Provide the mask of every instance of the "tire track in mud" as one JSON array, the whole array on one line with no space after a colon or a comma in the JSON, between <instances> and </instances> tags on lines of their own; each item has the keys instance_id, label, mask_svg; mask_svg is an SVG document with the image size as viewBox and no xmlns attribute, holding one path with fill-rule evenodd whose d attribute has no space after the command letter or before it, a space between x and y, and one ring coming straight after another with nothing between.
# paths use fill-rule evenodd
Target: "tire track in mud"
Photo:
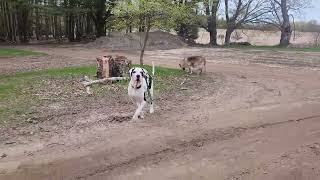
<instances>
[{"instance_id":1,"label":"tire track in mud","mask_svg":"<svg viewBox=\"0 0 320 180\"><path fill-rule=\"evenodd\" d=\"M203 133L199 136L189 141L182 142L178 142L170 147L154 152L147 154L143 154L127 161L121 162L114 164L109 165L92 171L84 175L78 176L77 175L76 179L85 179L93 176L105 174L114 171L119 171L127 169L131 167L136 167L142 164L158 164L159 162L168 160L180 154L186 154L184 153L195 151L204 146L221 141L229 140L230 139L241 136L241 135L250 130L256 130L260 128L266 128L286 124L291 123L295 123L310 120L317 118L320 118L320 114L306 117L279 122L269 123L264 123L259 125L244 127L234 127L221 129L217 129L209 131Z\"/></svg>"}]
</instances>

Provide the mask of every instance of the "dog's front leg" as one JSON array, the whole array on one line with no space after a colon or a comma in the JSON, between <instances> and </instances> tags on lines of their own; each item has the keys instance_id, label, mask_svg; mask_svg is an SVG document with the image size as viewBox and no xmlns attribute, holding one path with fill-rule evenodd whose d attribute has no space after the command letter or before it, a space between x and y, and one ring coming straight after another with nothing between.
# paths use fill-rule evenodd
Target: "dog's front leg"
<instances>
[{"instance_id":1,"label":"dog's front leg","mask_svg":"<svg viewBox=\"0 0 320 180\"><path fill-rule=\"evenodd\" d=\"M138 118L143 119L144 119L144 117L143 106L142 108L139 115L138 114ZM141 104L142 104L142 103L141 102Z\"/></svg>"},{"instance_id":2,"label":"dog's front leg","mask_svg":"<svg viewBox=\"0 0 320 180\"><path fill-rule=\"evenodd\" d=\"M193 67L189 68L189 73L190 75L193 74L193 68L191 68Z\"/></svg>"},{"instance_id":3,"label":"dog's front leg","mask_svg":"<svg viewBox=\"0 0 320 180\"><path fill-rule=\"evenodd\" d=\"M201 69L203 68L198 68L198 73L196 74L201 75L203 70Z\"/></svg>"},{"instance_id":4,"label":"dog's front leg","mask_svg":"<svg viewBox=\"0 0 320 180\"><path fill-rule=\"evenodd\" d=\"M141 113L143 109L144 105L145 107L146 102L145 101L141 101L143 102L139 103L137 110L136 110L134 115L132 119L135 120L137 120L142 113Z\"/></svg>"},{"instance_id":5,"label":"dog's front leg","mask_svg":"<svg viewBox=\"0 0 320 180\"><path fill-rule=\"evenodd\" d=\"M188 73L192 72L191 71L191 68L189 66L187 72Z\"/></svg>"},{"instance_id":6,"label":"dog's front leg","mask_svg":"<svg viewBox=\"0 0 320 180\"><path fill-rule=\"evenodd\" d=\"M150 105L150 111L149 109L150 114L154 113L154 106L152 101Z\"/></svg>"}]
</instances>

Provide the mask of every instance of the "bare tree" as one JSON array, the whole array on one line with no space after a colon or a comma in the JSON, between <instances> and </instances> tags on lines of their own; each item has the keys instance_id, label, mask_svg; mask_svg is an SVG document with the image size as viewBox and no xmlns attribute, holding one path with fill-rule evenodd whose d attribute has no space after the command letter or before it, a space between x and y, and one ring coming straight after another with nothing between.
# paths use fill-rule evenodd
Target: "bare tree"
<instances>
[{"instance_id":1,"label":"bare tree","mask_svg":"<svg viewBox=\"0 0 320 180\"><path fill-rule=\"evenodd\" d=\"M213 46L217 45L217 14L219 6L220 0L206 0L205 2L204 0L205 12L205 13L207 17L207 26L203 26L210 34L210 40L209 45Z\"/></svg>"},{"instance_id":2,"label":"bare tree","mask_svg":"<svg viewBox=\"0 0 320 180\"><path fill-rule=\"evenodd\" d=\"M242 25L244 24L256 22L259 18L268 13L266 6L267 2L267 0L224 0L225 4L225 8L226 24L227 28L225 38L225 43L226 45L230 44L231 35L234 31L234 30L238 28Z\"/></svg>"},{"instance_id":3,"label":"bare tree","mask_svg":"<svg viewBox=\"0 0 320 180\"><path fill-rule=\"evenodd\" d=\"M292 27L292 21L294 25L294 14L298 13L299 12L304 8L308 7L310 5L310 1L306 0L268 0L268 4L267 8L269 8L268 13L262 18L259 21L265 24L270 24L276 27L281 31L280 46L287 46L290 44L290 40L292 35L293 28Z\"/></svg>"}]
</instances>

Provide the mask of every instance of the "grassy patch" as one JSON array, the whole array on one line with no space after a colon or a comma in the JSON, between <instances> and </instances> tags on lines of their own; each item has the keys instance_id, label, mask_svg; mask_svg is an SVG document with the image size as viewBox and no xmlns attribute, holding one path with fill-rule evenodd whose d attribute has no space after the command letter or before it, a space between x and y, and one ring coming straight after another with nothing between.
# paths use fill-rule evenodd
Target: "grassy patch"
<instances>
[{"instance_id":1,"label":"grassy patch","mask_svg":"<svg viewBox=\"0 0 320 180\"><path fill-rule=\"evenodd\" d=\"M0 126L6 125L8 123L16 121L24 121L30 118L34 115L34 110L40 107L44 107L54 103L68 102L73 101L78 102L82 100L85 102L89 98L94 98L86 95L84 89L79 81L83 75L88 75L93 79L96 72L96 67L91 66L89 67L76 67L57 69L42 70L19 73L12 75L0 75ZM174 88L182 78L184 72L180 70L158 67L156 69L156 83L155 90L160 92L166 89ZM109 85L99 86L101 85L94 85L93 90L96 96L106 96L106 92L110 92ZM122 81L122 82L112 85L113 87L121 90L121 93L126 92L127 82ZM107 98L112 98L117 96L116 92L111 95ZM144 66L150 73L151 71L151 66Z\"/></svg>"},{"instance_id":2,"label":"grassy patch","mask_svg":"<svg viewBox=\"0 0 320 180\"><path fill-rule=\"evenodd\" d=\"M320 52L320 47L301 48L286 47L278 46L252 46L234 45L230 45L228 46L221 46L224 48L230 48L247 49L251 49L264 50L281 51L291 51L308 52Z\"/></svg>"},{"instance_id":3,"label":"grassy patch","mask_svg":"<svg viewBox=\"0 0 320 180\"><path fill-rule=\"evenodd\" d=\"M29 51L16 49L2 48L0 48L0 57L15 57L32 56L37 56L46 55L45 53Z\"/></svg>"}]
</instances>

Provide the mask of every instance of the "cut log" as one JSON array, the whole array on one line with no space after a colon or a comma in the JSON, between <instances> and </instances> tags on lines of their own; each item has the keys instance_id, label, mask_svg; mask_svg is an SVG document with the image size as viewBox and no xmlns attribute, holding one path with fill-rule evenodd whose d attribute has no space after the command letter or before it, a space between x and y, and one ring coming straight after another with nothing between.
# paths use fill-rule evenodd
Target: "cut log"
<instances>
[{"instance_id":1,"label":"cut log","mask_svg":"<svg viewBox=\"0 0 320 180\"><path fill-rule=\"evenodd\" d=\"M97 57L97 62L98 66L97 71L97 77L98 79L102 79L110 77L124 77L128 76L128 72L130 68L131 64L131 61L129 60L124 56L117 56L114 58L111 56L100 56L102 57Z\"/></svg>"}]
</instances>

